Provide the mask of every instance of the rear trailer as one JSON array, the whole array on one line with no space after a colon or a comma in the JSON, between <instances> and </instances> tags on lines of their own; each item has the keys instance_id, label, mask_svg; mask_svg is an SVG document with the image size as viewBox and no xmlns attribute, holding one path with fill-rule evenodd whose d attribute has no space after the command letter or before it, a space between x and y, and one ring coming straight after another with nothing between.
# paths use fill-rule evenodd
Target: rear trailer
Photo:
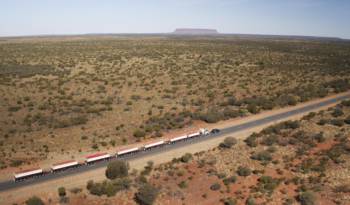
<instances>
[{"instance_id":1,"label":"rear trailer","mask_svg":"<svg viewBox=\"0 0 350 205\"><path fill-rule=\"evenodd\" d=\"M66 169L78 166L80 164L76 161L74 160L70 160L68 161L62 162L54 164L51 167L52 171L57 171Z\"/></svg>"},{"instance_id":2,"label":"rear trailer","mask_svg":"<svg viewBox=\"0 0 350 205\"><path fill-rule=\"evenodd\" d=\"M42 175L43 174L43 170L40 168L34 168L36 169L22 170L24 171L14 173L14 180L17 181L33 177Z\"/></svg>"},{"instance_id":3,"label":"rear trailer","mask_svg":"<svg viewBox=\"0 0 350 205\"><path fill-rule=\"evenodd\" d=\"M97 154L86 156L86 163L93 163L98 161L107 160L111 158L111 155L107 153L97 153Z\"/></svg>"}]
</instances>

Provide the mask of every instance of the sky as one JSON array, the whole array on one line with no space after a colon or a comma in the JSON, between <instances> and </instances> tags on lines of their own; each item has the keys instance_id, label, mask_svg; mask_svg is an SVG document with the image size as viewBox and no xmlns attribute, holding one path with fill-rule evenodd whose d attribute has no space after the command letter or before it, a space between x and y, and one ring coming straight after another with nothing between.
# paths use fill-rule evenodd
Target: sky
<instances>
[{"instance_id":1,"label":"sky","mask_svg":"<svg viewBox=\"0 0 350 205\"><path fill-rule=\"evenodd\" d=\"M0 36L46 35L100 33L164 33L171 32L177 28L209 28L216 29L221 33L295 35L338 37L350 39L350 0L0 0Z\"/></svg>"}]
</instances>

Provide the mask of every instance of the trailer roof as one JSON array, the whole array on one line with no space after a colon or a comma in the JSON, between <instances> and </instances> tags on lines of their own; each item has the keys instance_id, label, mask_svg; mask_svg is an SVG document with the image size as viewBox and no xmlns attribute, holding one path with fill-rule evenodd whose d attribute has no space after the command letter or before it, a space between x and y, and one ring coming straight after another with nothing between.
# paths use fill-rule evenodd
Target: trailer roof
<instances>
[{"instance_id":1,"label":"trailer roof","mask_svg":"<svg viewBox=\"0 0 350 205\"><path fill-rule=\"evenodd\" d=\"M35 168L27 169L24 170L15 172L15 174L20 174L28 172L37 170L41 170L41 168L39 167Z\"/></svg>"},{"instance_id":2,"label":"trailer roof","mask_svg":"<svg viewBox=\"0 0 350 205\"><path fill-rule=\"evenodd\" d=\"M76 162L76 160L69 160L65 161L53 164L53 166L61 165L69 163Z\"/></svg>"},{"instance_id":3,"label":"trailer roof","mask_svg":"<svg viewBox=\"0 0 350 205\"><path fill-rule=\"evenodd\" d=\"M107 153L98 153L94 154L86 156L86 158L93 158L105 155L109 154Z\"/></svg>"}]
</instances>

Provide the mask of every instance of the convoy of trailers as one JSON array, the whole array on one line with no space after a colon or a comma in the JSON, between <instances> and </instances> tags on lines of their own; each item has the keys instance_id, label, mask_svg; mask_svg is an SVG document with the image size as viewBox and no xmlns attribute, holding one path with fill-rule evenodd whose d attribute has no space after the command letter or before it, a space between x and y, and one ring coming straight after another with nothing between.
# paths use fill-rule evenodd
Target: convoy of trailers
<instances>
[{"instance_id":1,"label":"convoy of trailers","mask_svg":"<svg viewBox=\"0 0 350 205\"><path fill-rule=\"evenodd\" d=\"M46 171L40 168L37 168L14 173L14 181L18 181L39 176L46 174L50 172L57 172L62 171L84 165L88 165L101 161L109 160L115 157L119 157L136 153L142 151L153 149L153 148L163 146L167 144L173 144L177 142L191 138L208 135L209 131L206 129L201 128L198 132L193 133L173 138L165 141L163 140L147 144L141 147L136 147L124 150L118 151L116 154L100 153L86 156L84 162L80 163L75 160L71 160L58 163L52 165L50 170Z\"/></svg>"}]
</instances>

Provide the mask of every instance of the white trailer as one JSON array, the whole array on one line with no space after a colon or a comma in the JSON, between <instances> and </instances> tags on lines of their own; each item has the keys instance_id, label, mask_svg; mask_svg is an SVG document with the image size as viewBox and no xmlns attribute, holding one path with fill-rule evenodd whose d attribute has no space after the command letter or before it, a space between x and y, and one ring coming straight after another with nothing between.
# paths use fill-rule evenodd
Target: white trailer
<instances>
[{"instance_id":1,"label":"white trailer","mask_svg":"<svg viewBox=\"0 0 350 205\"><path fill-rule=\"evenodd\" d=\"M40 168L34 168L36 169L22 170L24 171L14 173L14 177L15 181L18 180L22 179L27 178L38 175L43 174L43 170Z\"/></svg>"},{"instance_id":2,"label":"white trailer","mask_svg":"<svg viewBox=\"0 0 350 205\"><path fill-rule=\"evenodd\" d=\"M159 142L152 143L144 146L145 149L147 149L162 145L166 142L163 141L157 141Z\"/></svg>"},{"instance_id":3,"label":"white trailer","mask_svg":"<svg viewBox=\"0 0 350 205\"><path fill-rule=\"evenodd\" d=\"M177 137L170 139L170 141L171 143L182 140L187 138L187 135L182 135L184 136Z\"/></svg>"},{"instance_id":4,"label":"white trailer","mask_svg":"<svg viewBox=\"0 0 350 205\"><path fill-rule=\"evenodd\" d=\"M52 171L56 171L67 168L73 167L78 165L79 164L78 161L74 160L71 160L67 161L54 164L51 167Z\"/></svg>"},{"instance_id":5,"label":"white trailer","mask_svg":"<svg viewBox=\"0 0 350 205\"><path fill-rule=\"evenodd\" d=\"M112 157L111 156L111 155L107 153L97 153L97 154L86 156L86 163L90 163L95 162L100 160L104 160Z\"/></svg>"},{"instance_id":6,"label":"white trailer","mask_svg":"<svg viewBox=\"0 0 350 205\"><path fill-rule=\"evenodd\" d=\"M196 133L192 133L188 135L188 138L196 137L200 135L200 132L194 132Z\"/></svg>"},{"instance_id":7,"label":"white trailer","mask_svg":"<svg viewBox=\"0 0 350 205\"><path fill-rule=\"evenodd\" d=\"M140 149L137 147L129 149L128 149L117 152L117 157L121 155L132 153L137 151Z\"/></svg>"}]
</instances>

